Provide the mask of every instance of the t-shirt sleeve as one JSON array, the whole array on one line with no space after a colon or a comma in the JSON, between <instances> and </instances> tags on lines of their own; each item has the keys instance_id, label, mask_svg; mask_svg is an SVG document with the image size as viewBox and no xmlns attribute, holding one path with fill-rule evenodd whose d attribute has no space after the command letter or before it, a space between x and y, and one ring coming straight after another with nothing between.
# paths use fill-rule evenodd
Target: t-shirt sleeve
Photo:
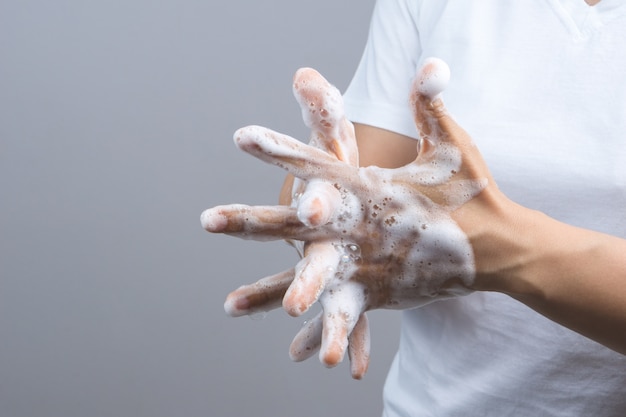
<instances>
[{"instance_id":1,"label":"t-shirt sleeve","mask_svg":"<svg viewBox=\"0 0 626 417\"><path fill-rule=\"evenodd\" d=\"M421 54L420 40L417 24L419 2L412 0L378 0L374 9L367 42L363 55L353 78L344 95L344 99L347 117L353 122L374 126L415 138L419 137L414 124L409 101L410 88Z\"/></svg>"}]
</instances>

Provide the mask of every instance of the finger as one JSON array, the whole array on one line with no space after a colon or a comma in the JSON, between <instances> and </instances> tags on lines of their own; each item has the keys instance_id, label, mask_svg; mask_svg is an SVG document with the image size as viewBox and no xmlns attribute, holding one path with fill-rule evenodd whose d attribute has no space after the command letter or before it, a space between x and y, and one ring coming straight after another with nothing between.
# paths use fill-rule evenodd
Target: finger
<instances>
[{"instance_id":1,"label":"finger","mask_svg":"<svg viewBox=\"0 0 626 417\"><path fill-rule=\"evenodd\" d=\"M312 180L307 184L306 189L297 202L297 215L299 220L306 225L310 227L316 227L328 223L341 203L341 196L337 188L328 182L316 180Z\"/></svg>"},{"instance_id":2,"label":"finger","mask_svg":"<svg viewBox=\"0 0 626 417\"><path fill-rule=\"evenodd\" d=\"M358 154L353 126L345 116L343 100L340 92L315 70L310 68L301 68L295 73L293 87L294 95L301 107L304 123L312 129L311 144L333 155L338 159L358 167Z\"/></svg>"},{"instance_id":3,"label":"finger","mask_svg":"<svg viewBox=\"0 0 626 417\"><path fill-rule=\"evenodd\" d=\"M442 99L442 93L447 86L450 76L450 70L445 62L437 58L427 58L418 72L412 86L411 97L416 125L422 137L420 155L427 155L437 143L447 143L453 145L463 156L463 163L460 169L465 177L491 177L482 157L470 136L454 119L447 110ZM437 151L436 159L449 159L449 154L455 152L450 148L443 148ZM455 174L457 170L451 169Z\"/></svg>"},{"instance_id":4,"label":"finger","mask_svg":"<svg viewBox=\"0 0 626 417\"><path fill-rule=\"evenodd\" d=\"M258 280L256 283L242 286L228 295L225 302L224 307L227 314L233 317L239 317L245 315L249 315L260 312L266 312L277 308L281 306L283 297L294 277L294 270L293 268L275 275Z\"/></svg>"},{"instance_id":5,"label":"finger","mask_svg":"<svg viewBox=\"0 0 626 417\"><path fill-rule=\"evenodd\" d=\"M341 254L334 247L331 243L323 242L310 242L307 247L306 255L296 266L294 279L286 293L283 300L283 307L291 316L299 316L308 310L318 299L324 290L327 282L333 277L337 269Z\"/></svg>"},{"instance_id":6,"label":"finger","mask_svg":"<svg viewBox=\"0 0 626 417\"><path fill-rule=\"evenodd\" d=\"M362 288L357 283L343 282L341 286L333 289L327 289L320 299L324 311L323 320L323 327L322 342L319 355L321 362L328 367L334 367L342 361L348 345L348 337L352 332L362 312L363 308Z\"/></svg>"},{"instance_id":7,"label":"finger","mask_svg":"<svg viewBox=\"0 0 626 417\"><path fill-rule=\"evenodd\" d=\"M351 374L354 379L362 379L366 373L369 365L370 357L370 342L369 323L365 313L360 316L349 338L348 348L349 356L351 363ZM292 342L289 353L292 360L296 362L303 361L311 357L320 350L323 328L322 312L310 321L306 321Z\"/></svg>"},{"instance_id":8,"label":"finger","mask_svg":"<svg viewBox=\"0 0 626 417\"><path fill-rule=\"evenodd\" d=\"M367 315L364 312L359 318L353 330L348 339L348 350L351 366L351 374L354 379L362 379L368 369L370 358L370 333Z\"/></svg>"},{"instance_id":9,"label":"finger","mask_svg":"<svg viewBox=\"0 0 626 417\"><path fill-rule=\"evenodd\" d=\"M321 150L290 137L260 126L248 126L235 131L234 139L237 146L242 150L264 161L285 169L296 177L306 180L322 177L331 181L335 181L343 177L347 177L345 168L347 165L339 163L336 159Z\"/></svg>"},{"instance_id":10,"label":"finger","mask_svg":"<svg viewBox=\"0 0 626 417\"><path fill-rule=\"evenodd\" d=\"M298 186L296 184L296 178L291 175L292 174L287 174L284 181L279 193L278 204L283 205L290 206L292 203L294 195Z\"/></svg>"},{"instance_id":11,"label":"finger","mask_svg":"<svg viewBox=\"0 0 626 417\"><path fill-rule=\"evenodd\" d=\"M448 65L443 61L437 58L427 58L418 71L412 85L411 92L411 100L414 112L415 122L422 137L433 137L440 140L441 131L436 121L437 118L442 117L447 113L441 97L444 90L446 88L450 78L450 71Z\"/></svg>"},{"instance_id":12,"label":"finger","mask_svg":"<svg viewBox=\"0 0 626 417\"><path fill-rule=\"evenodd\" d=\"M262 241L282 239L308 239L323 236L322 232L308 228L299 221L295 208L284 206L250 206L238 204L218 206L205 210L201 215L201 222L204 229L213 233L223 233L241 238Z\"/></svg>"},{"instance_id":13,"label":"finger","mask_svg":"<svg viewBox=\"0 0 626 417\"><path fill-rule=\"evenodd\" d=\"M318 315L311 320L304 323L302 327L293 340L291 344L289 354L291 359L296 362L304 361L312 356L319 351L321 344L323 324L321 311Z\"/></svg>"},{"instance_id":14,"label":"finger","mask_svg":"<svg viewBox=\"0 0 626 417\"><path fill-rule=\"evenodd\" d=\"M289 206L297 209L298 202L304 190L306 183L300 179L288 174L284 184L283 185L279 198L279 204ZM303 249L302 251L303 242L291 239L284 239L287 243L296 249L300 258L303 258Z\"/></svg>"}]
</instances>

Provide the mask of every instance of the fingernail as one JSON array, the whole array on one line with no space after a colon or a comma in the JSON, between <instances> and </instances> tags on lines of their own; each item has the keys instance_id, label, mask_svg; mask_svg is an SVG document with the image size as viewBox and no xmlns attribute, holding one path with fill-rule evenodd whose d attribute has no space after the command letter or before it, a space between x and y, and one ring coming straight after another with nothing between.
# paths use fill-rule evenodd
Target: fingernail
<instances>
[{"instance_id":1,"label":"fingernail","mask_svg":"<svg viewBox=\"0 0 626 417\"><path fill-rule=\"evenodd\" d=\"M227 314L232 317L239 317L246 314L249 307L249 303L246 297L237 297L229 295L226 300L224 304L224 309Z\"/></svg>"},{"instance_id":2,"label":"fingernail","mask_svg":"<svg viewBox=\"0 0 626 417\"><path fill-rule=\"evenodd\" d=\"M263 128L259 126L253 125L248 126L237 129L232 137L234 141L236 146L240 149L245 151L248 147L255 146L254 138L260 134L260 132Z\"/></svg>"},{"instance_id":3,"label":"fingernail","mask_svg":"<svg viewBox=\"0 0 626 417\"><path fill-rule=\"evenodd\" d=\"M294 317L298 317L305 313L308 309L307 305L301 299L301 297L295 297L289 293L284 296L283 302L283 308L290 316Z\"/></svg>"},{"instance_id":4,"label":"fingernail","mask_svg":"<svg viewBox=\"0 0 626 417\"><path fill-rule=\"evenodd\" d=\"M221 214L219 210L215 208L204 210L204 212L201 215L201 221L202 227L206 230L210 232L217 233L224 231L228 224L228 218L222 214Z\"/></svg>"},{"instance_id":5,"label":"fingernail","mask_svg":"<svg viewBox=\"0 0 626 417\"><path fill-rule=\"evenodd\" d=\"M343 353L338 349L332 350L332 349L322 353L320 356L321 361L326 367L331 368L336 366L342 361L343 357Z\"/></svg>"},{"instance_id":6,"label":"fingernail","mask_svg":"<svg viewBox=\"0 0 626 417\"><path fill-rule=\"evenodd\" d=\"M315 197L313 198L308 198L306 200L302 199L298 207L297 213L298 219L308 227L317 227L325 223L329 220L329 214L324 210L325 208L320 198ZM305 195L308 197L308 194Z\"/></svg>"}]
</instances>

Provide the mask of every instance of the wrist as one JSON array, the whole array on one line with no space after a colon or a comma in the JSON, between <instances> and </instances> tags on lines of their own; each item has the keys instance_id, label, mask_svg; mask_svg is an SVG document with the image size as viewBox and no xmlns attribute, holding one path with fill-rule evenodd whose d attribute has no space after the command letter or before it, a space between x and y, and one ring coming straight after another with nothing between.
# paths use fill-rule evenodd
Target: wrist
<instances>
[{"instance_id":1,"label":"wrist","mask_svg":"<svg viewBox=\"0 0 626 417\"><path fill-rule=\"evenodd\" d=\"M476 291L496 291L511 295L520 294L530 295L538 291L531 277L531 271L541 254L542 243L546 238L545 233L554 226L551 219L543 213L529 209L514 203L497 190L488 189L453 213L453 217L467 236L474 254L475 276L472 289Z\"/></svg>"},{"instance_id":2,"label":"wrist","mask_svg":"<svg viewBox=\"0 0 626 417\"><path fill-rule=\"evenodd\" d=\"M596 259L603 246L612 244L605 241L607 236L565 224L550 217L541 212L518 205L498 193L473 200L455 214L457 221L468 237L474 253L475 277L472 287L474 291L493 291L507 294L518 299L541 301L555 298L554 293L561 290L553 288L560 285L556 277L566 276L572 278L584 267L585 260Z\"/></svg>"}]
</instances>

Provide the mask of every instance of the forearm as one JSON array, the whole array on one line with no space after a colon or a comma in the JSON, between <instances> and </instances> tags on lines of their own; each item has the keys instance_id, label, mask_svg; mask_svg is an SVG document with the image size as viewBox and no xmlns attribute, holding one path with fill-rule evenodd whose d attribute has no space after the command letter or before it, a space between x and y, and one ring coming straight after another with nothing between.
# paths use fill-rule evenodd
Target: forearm
<instances>
[{"instance_id":1,"label":"forearm","mask_svg":"<svg viewBox=\"0 0 626 417\"><path fill-rule=\"evenodd\" d=\"M495 194L486 198L492 210L491 221L483 227L468 226L470 207L464 207L456 215L461 227L465 226L475 253L476 273L475 289L506 293L547 317L626 355L626 241L612 236L575 227L559 222L541 213L521 207ZM480 198L471 205L486 204Z\"/></svg>"}]
</instances>

